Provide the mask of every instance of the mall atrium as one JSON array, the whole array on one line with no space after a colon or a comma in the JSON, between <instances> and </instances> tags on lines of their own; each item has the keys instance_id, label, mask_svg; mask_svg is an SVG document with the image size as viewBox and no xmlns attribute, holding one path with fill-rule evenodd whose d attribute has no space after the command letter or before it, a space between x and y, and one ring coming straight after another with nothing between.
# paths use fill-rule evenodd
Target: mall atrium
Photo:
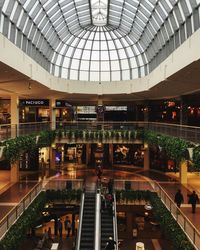
<instances>
[{"instance_id":1,"label":"mall atrium","mask_svg":"<svg viewBox=\"0 0 200 250\"><path fill-rule=\"evenodd\" d=\"M200 195L199 177L200 153L200 48L200 0L0 0L0 214L0 250L13 250L13 245L18 244L16 249L26 250L30 249L103 250L109 237L120 243L115 245L116 250L200 249L199 205L190 206L187 201L193 190ZM17 238L9 244L11 235L21 235L12 231L11 226L19 221L27 208L43 191L53 189L58 191L63 188L81 190L82 197L73 204L69 203L65 212L51 204L43 204L43 217L51 215L51 220L32 226L28 225L22 232L32 231L30 238ZM146 204L144 196L140 205L126 202L116 194L121 189L132 191L138 189L157 193L166 208L185 233L181 242L176 237L176 232L172 233L176 242L162 234L162 220L155 216L156 207L150 197ZM113 196L111 213L115 217L100 212L106 192ZM183 195L181 208L174 203L174 197L179 188ZM33 244L33 232L36 234L37 244ZM58 231L67 222L65 229ZM181 247L184 241L188 248ZM72 227L66 228L72 221Z\"/></svg>"}]
</instances>

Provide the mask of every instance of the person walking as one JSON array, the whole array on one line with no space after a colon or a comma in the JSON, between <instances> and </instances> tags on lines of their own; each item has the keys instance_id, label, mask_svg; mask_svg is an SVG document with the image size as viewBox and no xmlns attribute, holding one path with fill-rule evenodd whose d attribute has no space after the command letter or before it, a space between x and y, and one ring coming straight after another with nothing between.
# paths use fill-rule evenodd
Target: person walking
<instances>
[{"instance_id":1,"label":"person walking","mask_svg":"<svg viewBox=\"0 0 200 250\"><path fill-rule=\"evenodd\" d=\"M115 248L116 243L111 236L110 238L109 236L109 239L106 244L105 249L106 250L114 250Z\"/></svg>"},{"instance_id":2,"label":"person walking","mask_svg":"<svg viewBox=\"0 0 200 250\"><path fill-rule=\"evenodd\" d=\"M59 219L58 222L58 229L60 238L62 238L62 233L63 227L61 219Z\"/></svg>"},{"instance_id":3,"label":"person walking","mask_svg":"<svg viewBox=\"0 0 200 250\"><path fill-rule=\"evenodd\" d=\"M192 206L192 213L195 213L196 211L196 203L200 202L199 201L199 198L195 191L194 190L190 196L189 194L189 204L193 205Z\"/></svg>"},{"instance_id":4,"label":"person walking","mask_svg":"<svg viewBox=\"0 0 200 250\"><path fill-rule=\"evenodd\" d=\"M67 232L67 236L65 237L70 237L70 234L72 227L71 221L70 221L68 216L67 215L65 222L64 221L65 229Z\"/></svg>"},{"instance_id":5,"label":"person walking","mask_svg":"<svg viewBox=\"0 0 200 250\"><path fill-rule=\"evenodd\" d=\"M108 193L111 194L113 193L113 181L111 178L108 183Z\"/></svg>"},{"instance_id":6,"label":"person walking","mask_svg":"<svg viewBox=\"0 0 200 250\"><path fill-rule=\"evenodd\" d=\"M180 189L179 188L176 194L175 193L175 197L174 201L176 202L178 208L179 206L179 209L181 205L184 201L184 199Z\"/></svg>"}]
</instances>

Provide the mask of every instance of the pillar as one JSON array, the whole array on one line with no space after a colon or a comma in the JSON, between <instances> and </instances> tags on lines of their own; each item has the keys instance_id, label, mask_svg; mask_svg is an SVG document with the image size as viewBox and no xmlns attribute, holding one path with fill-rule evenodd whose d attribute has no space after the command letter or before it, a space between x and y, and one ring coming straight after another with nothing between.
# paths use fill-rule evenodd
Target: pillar
<instances>
[{"instance_id":1,"label":"pillar","mask_svg":"<svg viewBox=\"0 0 200 250\"><path fill-rule=\"evenodd\" d=\"M90 162L91 156L91 144L87 143L86 146L86 164L87 166Z\"/></svg>"},{"instance_id":2,"label":"pillar","mask_svg":"<svg viewBox=\"0 0 200 250\"><path fill-rule=\"evenodd\" d=\"M143 112L143 118L144 122L148 122L149 120L149 101L145 100L147 101L142 101L141 104L142 110L140 111L139 112L143 111L141 112ZM142 117L138 117L140 120Z\"/></svg>"},{"instance_id":3,"label":"pillar","mask_svg":"<svg viewBox=\"0 0 200 250\"><path fill-rule=\"evenodd\" d=\"M56 149L55 148L51 146L50 148L49 146L49 161L50 159L49 165L50 169L55 169L56 167Z\"/></svg>"},{"instance_id":4,"label":"pillar","mask_svg":"<svg viewBox=\"0 0 200 250\"><path fill-rule=\"evenodd\" d=\"M17 162L11 163L10 177L10 181L16 183L14 182L18 182L19 180L19 161L15 161Z\"/></svg>"},{"instance_id":5,"label":"pillar","mask_svg":"<svg viewBox=\"0 0 200 250\"><path fill-rule=\"evenodd\" d=\"M104 121L104 109L103 102L101 96L98 96L97 109L97 121ZM99 129L103 129L103 127L101 126L99 126Z\"/></svg>"},{"instance_id":6,"label":"pillar","mask_svg":"<svg viewBox=\"0 0 200 250\"><path fill-rule=\"evenodd\" d=\"M149 152L149 145L148 144L144 144L144 152L143 150L144 154L144 170L149 170L150 168Z\"/></svg>"},{"instance_id":7,"label":"pillar","mask_svg":"<svg viewBox=\"0 0 200 250\"><path fill-rule=\"evenodd\" d=\"M180 183L183 184L187 184L187 176L188 162L189 161L185 160L180 163L179 173Z\"/></svg>"},{"instance_id":8,"label":"pillar","mask_svg":"<svg viewBox=\"0 0 200 250\"><path fill-rule=\"evenodd\" d=\"M12 95L11 98L11 106L10 104L11 110L11 126L12 124L11 131L11 137L14 138L17 136L18 136L19 122L19 111L18 107L19 99L17 95Z\"/></svg>"},{"instance_id":9,"label":"pillar","mask_svg":"<svg viewBox=\"0 0 200 250\"><path fill-rule=\"evenodd\" d=\"M112 167L113 163L113 145L111 142L109 145L109 162L111 165Z\"/></svg>"},{"instance_id":10,"label":"pillar","mask_svg":"<svg viewBox=\"0 0 200 250\"><path fill-rule=\"evenodd\" d=\"M131 212L127 212L126 215L126 230L127 234L131 239L132 235L132 227L133 227L131 222L133 221L133 216Z\"/></svg>"},{"instance_id":11,"label":"pillar","mask_svg":"<svg viewBox=\"0 0 200 250\"><path fill-rule=\"evenodd\" d=\"M188 123L188 104L187 106L185 99L184 101L182 96L180 104L180 125L187 125Z\"/></svg>"},{"instance_id":12,"label":"pillar","mask_svg":"<svg viewBox=\"0 0 200 250\"><path fill-rule=\"evenodd\" d=\"M136 104L135 107L135 121L139 121L139 108Z\"/></svg>"},{"instance_id":13,"label":"pillar","mask_svg":"<svg viewBox=\"0 0 200 250\"><path fill-rule=\"evenodd\" d=\"M56 104L56 100L54 99L50 99L49 105L50 115L50 124L51 122L50 126L51 130L55 130L56 128L56 109L55 111Z\"/></svg>"},{"instance_id":14,"label":"pillar","mask_svg":"<svg viewBox=\"0 0 200 250\"><path fill-rule=\"evenodd\" d=\"M76 233L75 224L75 215L73 211L72 216L72 234L74 237Z\"/></svg>"}]
</instances>

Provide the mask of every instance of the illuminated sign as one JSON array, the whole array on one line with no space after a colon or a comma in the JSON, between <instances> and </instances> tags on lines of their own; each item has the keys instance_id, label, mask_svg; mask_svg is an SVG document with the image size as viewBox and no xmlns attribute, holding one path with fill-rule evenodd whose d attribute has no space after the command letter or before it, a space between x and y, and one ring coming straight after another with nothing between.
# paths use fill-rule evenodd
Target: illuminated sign
<instances>
[{"instance_id":1,"label":"illuminated sign","mask_svg":"<svg viewBox=\"0 0 200 250\"><path fill-rule=\"evenodd\" d=\"M105 110L108 111L127 111L127 106L105 106Z\"/></svg>"},{"instance_id":2,"label":"illuminated sign","mask_svg":"<svg viewBox=\"0 0 200 250\"><path fill-rule=\"evenodd\" d=\"M41 106L39 107L44 106L49 106L49 100L45 99L23 99L19 100L19 105L22 106Z\"/></svg>"},{"instance_id":3,"label":"illuminated sign","mask_svg":"<svg viewBox=\"0 0 200 250\"><path fill-rule=\"evenodd\" d=\"M67 107L72 108L72 105L67 102L68 101L62 100L56 100L55 106L58 107Z\"/></svg>"},{"instance_id":4,"label":"illuminated sign","mask_svg":"<svg viewBox=\"0 0 200 250\"><path fill-rule=\"evenodd\" d=\"M96 107L94 106L77 106L76 111L77 109L77 114L96 114Z\"/></svg>"}]
</instances>

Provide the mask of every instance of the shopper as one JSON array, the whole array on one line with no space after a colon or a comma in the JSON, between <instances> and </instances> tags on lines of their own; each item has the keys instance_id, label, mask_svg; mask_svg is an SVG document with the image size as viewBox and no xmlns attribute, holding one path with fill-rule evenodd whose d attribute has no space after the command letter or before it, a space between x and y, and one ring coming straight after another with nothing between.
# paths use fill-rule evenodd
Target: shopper
<instances>
[{"instance_id":1,"label":"shopper","mask_svg":"<svg viewBox=\"0 0 200 250\"><path fill-rule=\"evenodd\" d=\"M110 238L109 236L109 239L106 244L105 249L106 250L114 250L115 248L116 243L111 236Z\"/></svg>"},{"instance_id":2,"label":"shopper","mask_svg":"<svg viewBox=\"0 0 200 250\"><path fill-rule=\"evenodd\" d=\"M111 178L108 183L108 193L111 194L113 193L113 181Z\"/></svg>"},{"instance_id":3,"label":"shopper","mask_svg":"<svg viewBox=\"0 0 200 250\"><path fill-rule=\"evenodd\" d=\"M174 201L176 202L178 208L179 206L179 209L181 205L184 201L184 199L180 189L179 188L176 194L175 193L175 197Z\"/></svg>"},{"instance_id":4,"label":"shopper","mask_svg":"<svg viewBox=\"0 0 200 250\"><path fill-rule=\"evenodd\" d=\"M192 206L192 213L195 213L196 211L196 203L200 202L199 201L199 198L195 191L194 190L190 196L189 194L189 204L193 205Z\"/></svg>"},{"instance_id":5,"label":"shopper","mask_svg":"<svg viewBox=\"0 0 200 250\"><path fill-rule=\"evenodd\" d=\"M67 236L65 237L69 237L70 235L70 234L72 227L71 221L70 221L68 216L67 215L65 222L64 221L65 229L67 232Z\"/></svg>"},{"instance_id":6,"label":"shopper","mask_svg":"<svg viewBox=\"0 0 200 250\"><path fill-rule=\"evenodd\" d=\"M59 219L58 222L58 229L60 238L62 238L62 233L63 227L61 219Z\"/></svg>"}]
</instances>

